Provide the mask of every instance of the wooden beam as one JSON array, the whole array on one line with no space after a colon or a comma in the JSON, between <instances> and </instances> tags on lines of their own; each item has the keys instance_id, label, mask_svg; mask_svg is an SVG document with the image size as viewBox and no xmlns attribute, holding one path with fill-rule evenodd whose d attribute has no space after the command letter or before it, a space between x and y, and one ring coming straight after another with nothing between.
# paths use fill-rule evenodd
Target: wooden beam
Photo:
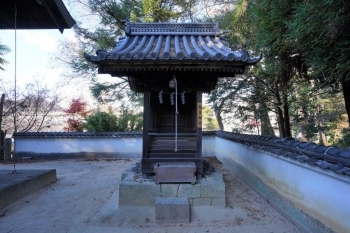
<instances>
[{"instance_id":1,"label":"wooden beam","mask_svg":"<svg viewBox=\"0 0 350 233\"><path fill-rule=\"evenodd\" d=\"M150 102L150 93L149 91L145 91L144 94L144 103L143 122L143 145L142 158L148 158L148 140L149 142L148 135L149 124ZM144 173L143 170L142 173Z\"/></svg>"},{"instance_id":2,"label":"wooden beam","mask_svg":"<svg viewBox=\"0 0 350 233\"><path fill-rule=\"evenodd\" d=\"M201 91L197 91L197 98L196 96L197 102L197 115L196 119L197 131L197 158L198 160L202 160L202 93ZM201 165L200 168L197 168L197 173L203 174L203 168Z\"/></svg>"}]
</instances>

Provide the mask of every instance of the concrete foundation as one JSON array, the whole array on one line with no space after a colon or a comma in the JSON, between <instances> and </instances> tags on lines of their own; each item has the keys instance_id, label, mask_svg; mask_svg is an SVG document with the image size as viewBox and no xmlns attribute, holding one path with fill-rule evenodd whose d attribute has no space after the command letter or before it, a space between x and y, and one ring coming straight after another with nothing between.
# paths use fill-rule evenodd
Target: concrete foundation
<instances>
[{"instance_id":1,"label":"concrete foundation","mask_svg":"<svg viewBox=\"0 0 350 233\"><path fill-rule=\"evenodd\" d=\"M14 173L10 170L0 170L0 210L10 204L32 193L33 193L46 186L57 181L56 170L52 169L53 170L17 170L17 173Z\"/></svg>"},{"instance_id":2,"label":"concrete foundation","mask_svg":"<svg viewBox=\"0 0 350 233\"><path fill-rule=\"evenodd\" d=\"M160 197L156 198L155 207L155 219L157 223L189 223L190 221L190 207L189 203L188 198L182 197L169 197L159 198Z\"/></svg>"},{"instance_id":3,"label":"concrete foundation","mask_svg":"<svg viewBox=\"0 0 350 233\"><path fill-rule=\"evenodd\" d=\"M137 175L133 172L127 171L122 174L122 180L119 186L119 206L153 206L157 198L174 197L172 198L182 197L187 198L191 206L213 206L225 208L226 203L225 196L225 184L223 180L222 173L217 171L211 175L207 175L200 179L197 179L196 184L155 184L154 179L144 179L140 176Z\"/></svg>"}]
</instances>

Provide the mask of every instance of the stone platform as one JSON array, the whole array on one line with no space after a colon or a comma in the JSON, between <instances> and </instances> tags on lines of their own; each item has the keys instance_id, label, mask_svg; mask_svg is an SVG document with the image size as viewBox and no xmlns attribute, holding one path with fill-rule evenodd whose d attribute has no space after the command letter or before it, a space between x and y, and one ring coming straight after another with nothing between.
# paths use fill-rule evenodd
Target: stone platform
<instances>
[{"instance_id":1,"label":"stone platform","mask_svg":"<svg viewBox=\"0 0 350 233\"><path fill-rule=\"evenodd\" d=\"M222 173L218 171L216 171L212 174L196 180L196 184L180 183L182 184L155 184L154 180L152 177L148 179L143 179L142 176L136 174L130 171L125 171L122 175L121 182L119 185L119 206L138 206L142 207L149 206L155 206L156 198L163 197L183 197L188 199L190 206L213 206L225 208L226 203L225 198L225 182L224 184Z\"/></svg>"},{"instance_id":2,"label":"stone platform","mask_svg":"<svg viewBox=\"0 0 350 233\"><path fill-rule=\"evenodd\" d=\"M11 203L16 201L25 196L35 192L40 189L48 185L57 181L56 170L52 169L50 170L17 170L17 173L13 173L12 170L0 170L0 210Z\"/></svg>"}]
</instances>

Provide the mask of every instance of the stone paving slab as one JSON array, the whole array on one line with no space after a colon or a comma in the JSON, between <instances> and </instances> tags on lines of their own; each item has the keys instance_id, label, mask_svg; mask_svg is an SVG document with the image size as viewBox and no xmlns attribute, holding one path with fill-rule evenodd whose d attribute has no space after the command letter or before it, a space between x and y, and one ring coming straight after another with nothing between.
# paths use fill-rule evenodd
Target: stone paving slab
<instances>
[{"instance_id":1,"label":"stone paving slab","mask_svg":"<svg viewBox=\"0 0 350 233\"><path fill-rule=\"evenodd\" d=\"M57 181L56 171L54 168L49 170L16 170L17 173L13 173L13 170L0 170L0 210L6 206L46 186Z\"/></svg>"}]
</instances>

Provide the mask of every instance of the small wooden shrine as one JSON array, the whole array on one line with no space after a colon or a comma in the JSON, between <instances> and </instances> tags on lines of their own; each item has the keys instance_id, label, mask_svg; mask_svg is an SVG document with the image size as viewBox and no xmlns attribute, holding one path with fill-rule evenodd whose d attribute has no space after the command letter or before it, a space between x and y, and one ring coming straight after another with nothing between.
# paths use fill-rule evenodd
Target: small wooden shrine
<instances>
[{"instance_id":1,"label":"small wooden shrine","mask_svg":"<svg viewBox=\"0 0 350 233\"><path fill-rule=\"evenodd\" d=\"M261 56L250 56L245 50L237 51L232 51L220 37L220 31L217 23L137 23L127 22L124 37L120 37L114 49L110 51L98 50L95 56L85 54L86 59L98 65L98 73L114 76L128 76L130 88L135 92L144 94L143 137L143 144L141 168L143 174L155 173L155 165L161 163L180 163L189 162L196 165L196 174L200 176L203 172L202 149L202 93L208 93L215 88L218 77L233 77L237 74L244 74L250 65L254 65L261 60Z\"/></svg>"}]
</instances>

